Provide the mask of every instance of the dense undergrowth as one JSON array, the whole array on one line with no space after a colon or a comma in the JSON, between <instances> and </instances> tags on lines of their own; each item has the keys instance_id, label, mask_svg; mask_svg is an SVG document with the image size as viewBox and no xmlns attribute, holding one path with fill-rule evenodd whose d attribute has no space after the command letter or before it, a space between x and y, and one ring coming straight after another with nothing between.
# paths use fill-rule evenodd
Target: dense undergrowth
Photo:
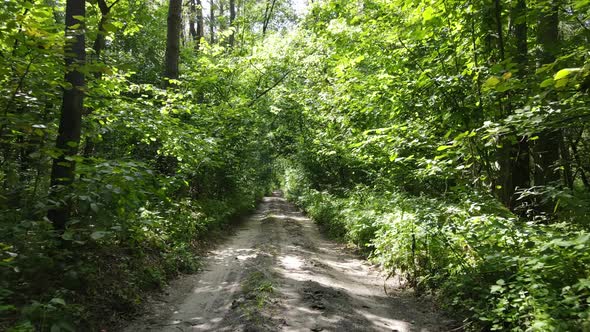
<instances>
[{"instance_id":1,"label":"dense undergrowth","mask_svg":"<svg viewBox=\"0 0 590 332\"><path fill-rule=\"evenodd\" d=\"M19 321L10 331L19 331L59 329L65 331L91 330L98 326L104 327L116 322L118 315L135 311L144 303L147 291L159 289L171 278L181 273L195 272L199 268L200 260L199 256L209 244L213 233L227 230L230 220L249 211L255 205L254 197L246 195L237 195L232 198L213 201L195 201L176 204L169 203L164 213L159 212L148 205L139 209L139 213L126 215L124 225L113 226L105 230L80 228L63 235L76 237L65 249L56 239L48 238L45 222L30 221L21 223L18 228L4 229L6 235L19 240L18 244L9 248L11 253L15 253L14 259L6 260L2 277L3 300L13 304L2 309L7 323ZM29 302L32 296L35 301Z\"/></svg>"},{"instance_id":2,"label":"dense undergrowth","mask_svg":"<svg viewBox=\"0 0 590 332\"><path fill-rule=\"evenodd\" d=\"M298 204L322 227L332 236L354 243L369 254L370 259L392 275L399 274L409 287L413 287L420 294L434 291L443 307L467 318L465 327L498 330L514 329L572 331L584 331L590 329L588 302L590 295L590 285L587 267L590 262L590 232L563 224L545 225L521 221L504 208L488 195L474 193L455 196L415 196L401 192L363 186L351 188L349 192L336 195L313 189L301 169L289 168L285 178L286 196Z\"/></svg>"}]
</instances>

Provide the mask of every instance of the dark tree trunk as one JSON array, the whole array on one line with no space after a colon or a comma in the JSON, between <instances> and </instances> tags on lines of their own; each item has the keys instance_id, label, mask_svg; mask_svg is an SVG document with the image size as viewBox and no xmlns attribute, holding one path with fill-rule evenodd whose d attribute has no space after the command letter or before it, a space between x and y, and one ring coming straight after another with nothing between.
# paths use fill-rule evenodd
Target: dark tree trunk
<instances>
[{"instance_id":1,"label":"dark tree trunk","mask_svg":"<svg viewBox=\"0 0 590 332\"><path fill-rule=\"evenodd\" d=\"M105 26L109 19L109 15L111 10L120 0L117 0L109 6L105 0L98 0L98 4L101 14L101 16L98 27L98 33L96 38L93 44L94 55L92 61L100 61L100 58L102 51L105 47L105 39L107 32ZM95 75L95 77L100 78L102 72L98 71Z\"/></svg>"},{"instance_id":2,"label":"dark tree trunk","mask_svg":"<svg viewBox=\"0 0 590 332\"><path fill-rule=\"evenodd\" d=\"M230 0L229 3L229 7L230 13L229 20L230 28L235 29L234 23L236 16L235 0ZM229 46L233 48L235 42L235 38L236 32L234 29L229 37Z\"/></svg>"},{"instance_id":3,"label":"dark tree trunk","mask_svg":"<svg viewBox=\"0 0 590 332\"><path fill-rule=\"evenodd\" d=\"M527 40L528 28L526 20L527 11L526 2L525 0L518 0L515 6L512 11L512 20L514 23L514 34L515 42L516 46L515 59L519 66L519 70L521 71L520 75L524 77L524 71L526 68L528 61L528 49Z\"/></svg>"},{"instance_id":4,"label":"dark tree trunk","mask_svg":"<svg viewBox=\"0 0 590 332\"><path fill-rule=\"evenodd\" d=\"M64 90L56 148L60 151L60 155L53 160L51 175L51 195L54 200L60 200L74 181L76 162L69 157L77 155L81 133L81 121L82 117L85 79L83 72L80 67L84 65L86 59L84 30L81 25L85 24L74 17L85 17L85 0L67 0L66 5L66 28L65 33L68 41L65 46L65 61L66 69L65 80L70 86ZM71 204L67 202L48 211L48 216L56 230L63 231L70 216ZM75 30L71 28L78 25Z\"/></svg>"},{"instance_id":5,"label":"dark tree trunk","mask_svg":"<svg viewBox=\"0 0 590 332\"><path fill-rule=\"evenodd\" d=\"M266 4L264 17L263 24L263 29L262 33L264 37L265 36L267 32L272 16L276 0L268 0Z\"/></svg>"},{"instance_id":6,"label":"dark tree trunk","mask_svg":"<svg viewBox=\"0 0 590 332\"><path fill-rule=\"evenodd\" d=\"M197 10L197 29L196 34L197 32L197 43L196 45L197 51L200 47L201 40L204 38L204 22L202 6L202 0L196 0Z\"/></svg>"},{"instance_id":7,"label":"dark tree trunk","mask_svg":"<svg viewBox=\"0 0 590 332\"><path fill-rule=\"evenodd\" d=\"M224 31L226 28L226 23L224 19L224 9L225 11L224 5L224 1L222 0L218 0L219 14L218 16L219 18L218 26L219 24L219 31Z\"/></svg>"},{"instance_id":8,"label":"dark tree trunk","mask_svg":"<svg viewBox=\"0 0 590 332\"><path fill-rule=\"evenodd\" d=\"M512 146L511 160L512 162L512 187L509 194L510 198L509 207L514 208L516 204L514 192L516 190L530 187L530 154L528 136L517 137L517 143ZM526 17L527 8L525 0L518 0L515 6L512 10L512 19L515 23L514 28L514 36L516 48L514 58L518 65L518 76L524 77L528 64L527 26Z\"/></svg>"},{"instance_id":9,"label":"dark tree trunk","mask_svg":"<svg viewBox=\"0 0 590 332\"><path fill-rule=\"evenodd\" d=\"M511 159L512 143L510 137L499 137L501 147L496 151L496 157L499 167L499 173L496 182L500 185L497 190L497 194L502 202L510 208L511 199L514 189L512 169L513 163ZM488 51L494 62L502 63L505 59L503 28L502 13L502 8L499 0L494 0L493 4L492 15L484 19L484 25L489 25L487 33L490 42ZM498 107L501 111L500 116L505 116L509 113L511 108L510 101L503 102L504 95L501 93ZM497 49L499 54L495 58L492 52ZM490 44L495 40L495 47Z\"/></svg>"},{"instance_id":10,"label":"dark tree trunk","mask_svg":"<svg viewBox=\"0 0 590 332\"><path fill-rule=\"evenodd\" d=\"M502 9L501 5L500 0L494 0L495 26L496 24L496 37L498 40L498 44L497 42L499 52L499 56L502 61L505 59L504 44L503 30L502 17Z\"/></svg>"},{"instance_id":11,"label":"dark tree trunk","mask_svg":"<svg viewBox=\"0 0 590 332\"><path fill-rule=\"evenodd\" d=\"M165 74L164 72L165 79L178 79L179 75L179 63L180 41L181 20L182 6L182 0L169 0L169 6L167 22L167 39L165 57Z\"/></svg>"},{"instance_id":12,"label":"dark tree trunk","mask_svg":"<svg viewBox=\"0 0 590 332\"><path fill-rule=\"evenodd\" d=\"M91 59L92 62L100 62L102 50L106 47L106 41L105 43L107 32L105 26L109 19L109 15L111 10L120 0L117 0L109 6L105 0L98 0L98 4L101 15L98 27L98 31L97 36L93 44L93 50L94 52ZM83 155L85 157L90 157L94 152L95 147L95 143L91 140L87 138L84 146ZM94 73L95 80L101 80L103 72L99 70ZM91 114L93 110L90 108L86 108L85 116Z\"/></svg>"},{"instance_id":13,"label":"dark tree trunk","mask_svg":"<svg viewBox=\"0 0 590 332\"><path fill-rule=\"evenodd\" d=\"M199 46L198 45L198 35L196 27L196 21L195 21L197 14L196 4L195 1L197 0L190 0L190 5L189 26L189 33L195 45L195 49L198 50Z\"/></svg>"},{"instance_id":14,"label":"dark tree trunk","mask_svg":"<svg viewBox=\"0 0 590 332\"><path fill-rule=\"evenodd\" d=\"M561 132L555 130L547 129L540 133L538 139L535 144L535 158L536 162L535 177L535 185L543 185L560 180L560 174L556 169L559 158L559 143L561 140ZM554 0L547 4L543 4L540 12L537 35L537 40L540 50L538 57L538 65L553 63L555 60L559 50L558 31L559 18L558 17L558 2ZM556 98L551 96L548 98Z\"/></svg>"},{"instance_id":15,"label":"dark tree trunk","mask_svg":"<svg viewBox=\"0 0 590 332\"><path fill-rule=\"evenodd\" d=\"M561 157L562 162L563 174L563 178L564 182L568 188L573 189L574 183L573 175L572 170L572 160L569 147L566 143L565 132L561 129L559 137L560 138L559 145L559 149Z\"/></svg>"},{"instance_id":16,"label":"dark tree trunk","mask_svg":"<svg viewBox=\"0 0 590 332\"><path fill-rule=\"evenodd\" d=\"M211 44L214 44L215 42L215 27L216 23L215 14L215 5L214 0L211 0L210 3L210 40Z\"/></svg>"},{"instance_id":17,"label":"dark tree trunk","mask_svg":"<svg viewBox=\"0 0 590 332\"><path fill-rule=\"evenodd\" d=\"M577 165L577 173L580 173L581 179L583 183L585 188L590 191L590 181L588 178L587 179L585 166L579 154L578 149L579 140L582 138L584 131L583 129L580 134L580 138L576 141L570 140L569 143L572 153ZM575 175L571 177L575 178Z\"/></svg>"}]
</instances>

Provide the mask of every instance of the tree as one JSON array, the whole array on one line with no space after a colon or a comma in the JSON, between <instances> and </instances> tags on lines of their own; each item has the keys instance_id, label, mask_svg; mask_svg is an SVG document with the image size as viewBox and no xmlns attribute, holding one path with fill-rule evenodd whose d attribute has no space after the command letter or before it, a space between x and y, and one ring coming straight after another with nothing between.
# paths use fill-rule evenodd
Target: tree
<instances>
[{"instance_id":1,"label":"tree","mask_svg":"<svg viewBox=\"0 0 590 332\"><path fill-rule=\"evenodd\" d=\"M210 0L210 17L209 21L210 37L210 43L213 44L215 43L215 27L216 23L215 12L215 4L214 0Z\"/></svg>"},{"instance_id":2,"label":"tree","mask_svg":"<svg viewBox=\"0 0 590 332\"><path fill-rule=\"evenodd\" d=\"M174 79L178 79L179 75L180 38L181 26L182 0L170 0L169 5L167 21L167 37L165 57L165 69L164 78L167 80Z\"/></svg>"},{"instance_id":3,"label":"tree","mask_svg":"<svg viewBox=\"0 0 590 332\"><path fill-rule=\"evenodd\" d=\"M233 48L235 41L236 30L234 23L236 16L235 0L229 0L229 7L230 13L229 20L230 28L233 29L229 37L229 46Z\"/></svg>"},{"instance_id":4,"label":"tree","mask_svg":"<svg viewBox=\"0 0 590 332\"><path fill-rule=\"evenodd\" d=\"M196 45L197 51L200 47L201 40L204 38L204 20L202 4L202 0L196 0L197 9L197 26L196 33L197 43Z\"/></svg>"},{"instance_id":5,"label":"tree","mask_svg":"<svg viewBox=\"0 0 590 332\"><path fill-rule=\"evenodd\" d=\"M274 9L276 2L276 0L267 0L265 8L265 10L263 18L263 24L262 35L265 36L267 32L270 22L272 18Z\"/></svg>"},{"instance_id":6,"label":"tree","mask_svg":"<svg viewBox=\"0 0 590 332\"><path fill-rule=\"evenodd\" d=\"M196 21L195 21L197 14L197 10L195 0L190 0L189 24L189 33L195 45L195 48L197 51L199 47L198 43L199 43L197 30L196 25Z\"/></svg>"},{"instance_id":7,"label":"tree","mask_svg":"<svg viewBox=\"0 0 590 332\"><path fill-rule=\"evenodd\" d=\"M80 141L84 94L85 78L83 68L86 59L84 30L85 0L67 0L66 5L65 20L66 26L65 33L67 41L65 47L65 62L66 68L65 81L69 86L64 88L58 134L55 147L59 150L59 156L53 160L51 175L51 189L53 198L63 198L64 190L74 182L76 161L73 157L77 155ZM56 230L63 231L69 218L71 207L69 201L49 210L48 217L52 222Z\"/></svg>"},{"instance_id":8,"label":"tree","mask_svg":"<svg viewBox=\"0 0 590 332\"><path fill-rule=\"evenodd\" d=\"M109 6L105 0L98 0L98 4L101 15L98 27L98 33L93 45L94 57L95 61L100 61L101 53L105 46L105 39L108 32L106 26L108 22L110 13L112 9L120 0L116 0L111 4ZM99 78L101 74L99 70L97 74Z\"/></svg>"},{"instance_id":9,"label":"tree","mask_svg":"<svg viewBox=\"0 0 590 332\"><path fill-rule=\"evenodd\" d=\"M193 39L195 49L197 52L200 48L201 39L204 37L203 15L202 8L202 0L190 0L189 26L189 32L192 39Z\"/></svg>"},{"instance_id":10,"label":"tree","mask_svg":"<svg viewBox=\"0 0 590 332\"><path fill-rule=\"evenodd\" d=\"M508 193L509 198L508 207L515 208L515 197L514 192L516 188L523 189L530 187L530 149L527 135L516 136L517 142L512 144L511 155L511 162L512 184L511 189ZM514 59L517 63L518 77L525 79L528 66L528 51L527 36L528 28L526 20L527 8L525 0L518 0L512 10L512 22L514 22L513 37L515 46L514 55Z\"/></svg>"},{"instance_id":11,"label":"tree","mask_svg":"<svg viewBox=\"0 0 590 332\"><path fill-rule=\"evenodd\" d=\"M560 131L551 128L546 128L540 135L534 146L536 166L535 173L535 185L544 185L560 180L560 174L557 168L557 163L559 159L559 143L562 139ZM543 4L539 10L539 15L537 33L537 43L539 47L538 62L538 66L550 64L555 61L559 51L559 19L558 15L559 11L559 7L558 0L553 0ZM549 94L544 107L555 107L555 94Z\"/></svg>"},{"instance_id":12,"label":"tree","mask_svg":"<svg viewBox=\"0 0 590 332\"><path fill-rule=\"evenodd\" d=\"M109 6L105 0L98 0L98 5L100 13L101 14L96 38L93 44L92 62L97 63L101 61L101 54L106 45L106 35L108 34L107 25L112 8L120 1L116 0L111 4ZM84 157L88 157L92 155L95 147L95 142L92 140L87 138L85 144L83 153ZM101 80L103 74L103 70L96 70L93 77L97 80ZM92 112L92 108L87 108L84 115L88 115Z\"/></svg>"}]
</instances>

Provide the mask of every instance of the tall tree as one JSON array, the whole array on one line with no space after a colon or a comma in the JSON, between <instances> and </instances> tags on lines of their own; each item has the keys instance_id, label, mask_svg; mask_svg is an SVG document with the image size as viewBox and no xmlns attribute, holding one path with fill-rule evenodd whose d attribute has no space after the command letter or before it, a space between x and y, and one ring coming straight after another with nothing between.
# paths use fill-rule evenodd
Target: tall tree
<instances>
[{"instance_id":1,"label":"tall tree","mask_svg":"<svg viewBox=\"0 0 590 332\"><path fill-rule=\"evenodd\" d=\"M201 41L204 37L204 22L203 9L202 0L196 0L197 8L197 32L196 30L197 36L197 46L196 44L197 50L201 47L200 46Z\"/></svg>"},{"instance_id":2,"label":"tall tree","mask_svg":"<svg viewBox=\"0 0 590 332\"><path fill-rule=\"evenodd\" d=\"M182 0L170 0L169 5L167 21L167 37L165 57L165 74L164 72L165 79L177 79L179 76L179 64L180 42L181 19L182 9Z\"/></svg>"},{"instance_id":3,"label":"tall tree","mask_svg":"<svg viewBox=\"0 0 590 332\"><path fill-rule=\"evenodd\" d=\"M101 15L98 27L98 32L93 44L93 53L91 57L91 62L100 62L101 58L101 54L106 45L106 36L108 32L106 26L109 20L110 13L112 9L120 0L116 0L111 4L109 6L105 0L98 0L98 5ZM84 157L88 157L93 154L95 147L95 143L90 139L86 139L83 153ZM98 80L102 79L103 71L98 69L94 74L94 78ZM84 115L88 115L92 113L92 108L87 108Z\"/></svg>"},{"instance_id":4,"label":"tall tree","mask_svg":"<svg viewBox=\"0 0 590 332\"><path fill-rule=\"evenodd\" d=\"M233 47L235 42L235 37L236 33L234 23L236 16L235 0L229 0L229 7L230 13L229 20L230 28L234 29L231 33L229 37L229 41L230 47Z\"/></svg>"},{"instance_id":5,"label":"tall tree","mask_svg":"<svg viewBox=\"0 0 590 332\"><path fill-rule=\"evenodd\" d=\"M72 157L78 154L81 132L85 79L83 67L86 59L84 30L85 0L67 0L66 5L65 20L66 26L65 30L66 42L64 55L66 68L65 80L68 85L63 91L63 95L58 134L56 142L56 147L60 153L58 157L53 160L51 175L51 197L60 198L64 191L59 189L67 189L74 182L76 162ZM53 224L55 229L60 231L65 229L66 223L69 218L71 209L71 203L67 202L48 211L48 217Z\"/></svg>"},{"instance_id":6,"label":"tall tree","mask_svg":"<svg viewBox=\"0 0 590 332\"><path fill-rule=\"evenodd\" d=\"M105 46L105 42L107 33L106 25L109 19L109 15L112 9L120 0L116 0L109 6L105 0L98 0L98 4L101 15L98 27L98 33L93 45L94 56L95 62L100 60L101 53ZM99 70L97 73L97 77L100 77L101 73Z\"/></svg>"},{"instance_id":7,"label":"tall tree","mask_svg":"<svg viewBox=\"0 0 590 332\"><path fill-rule=\"evenodd\" d=\"M513 185L511 153L511 143L509 138L501 137L500 146L496 154L499 167L499 175L497 180L500 185L496 186L500 200L505 204L509 206L514 187ZM493 13L492 17L484 17L484 23L487 23L489 27L487 33L489 43L487 51L491 53L496 50L498 51L497 57L492 57L496 63L501 63L505 61L505 52L502 14L503 10L502 6L499 0L493 0L493 7L489 10ZM504 95L502 93L498 103L498 108L500 111L500 117L506 116L510 111L509 101L503 99ZM495 46L491 43L496 40Z\"/></svg>"},{"instance_id":8,"label":"tall tree","mask_svg":"<svg viewBox=\"0 0 590 332\"><path fill-rule=\"evenodd\" d=\"M539 16L537 32L537 42L539 46L538 63L539 66L555 62L559 50L558 29L559 22L558 11L559 7L558 0L553 0L541 4L541 8L539 8ZM535 146L535 159L536 163L535 178L535 185L543 185L560 180L560 175L556 168L559 157L559 143L561 139L559 131L547 129L540 134ZM555 97L554 94L548 95L547 107L552 107L551 103Z\"/></svg>"},{"instance_id":9,"label":"tall tree","mask_svg":"<svg viewBox=\"0 0 590 332\"><path fill-rule=\"evenodd\" d=\"M266 3L265 11L263 19L263 28L262 32L263 36L265 36L267 32L273 13L276 2L276 0L268 0Z\"/></svg>"},{"instance_id":10,"label":"tall tree","mask_svg":"<svg viewBox=\"0 0 590 332\"><path fill-rule=\"evenodd\" d=\"M227 23L224 18L225 12L224 4L224 0L218 0L219 13L218 18L218 22L217 22L220 31L224 31L226 28L227 27L226 24Z\"/></svg>"},{"instance_id":11,"label":"tall tree","mask_svg":"<svg viewBox=\"0 0 590 332\"><path fill-rule=\"evenodd\" d=\"M210 0L210 18L209 22L210 34L210 40L211 44L215 44L215 27L216 23L215 12L215 4L214 0Z\"/></svg>"},{"instance_id":12,"label":"tall tree","mask_svg":"<svg viewBox=\"0 0 590 332\"><path fill-rule=\"evenodd\" d=\"M526 19L527 11L526 0L518 0L512 10L511 14L514 25L513 32L513 37L515 46L514 57L518 67L518 76L524 78L526 74L528 65L528 49L527 38L528 28ZM530 151L528 137L524 136L517 137L517 143L512 145L511 157L512 161L512 187L509 193L510 201L509 206L514 208L515 198L514 192L516 188L525 188L530 186Z\"/></svg>"},{"instance_id":13,"label":"tall tree","mask_svg":"<svg viewBox=\"0 0 590 332\"><path fill-rule=\"evenodd\" d=\"M189 33L195 44L195 47L198 51L198 39L196 25L196 18L197 14L196 1L194 0L190 0L190 4L189 23Z\"/></svg>"},{"instance_id":14,"label":"tall tree","mask_svg":"<svg viewBox=\"0 0 590 332\"><path fill-rule=\"evenodd\" d=\"M201 41L204 36L203 11L202 13L202 0L190 0L189 30L190 35L193 40L195 49L197 52L200 48Z\"/></svg>"}]
</instances>

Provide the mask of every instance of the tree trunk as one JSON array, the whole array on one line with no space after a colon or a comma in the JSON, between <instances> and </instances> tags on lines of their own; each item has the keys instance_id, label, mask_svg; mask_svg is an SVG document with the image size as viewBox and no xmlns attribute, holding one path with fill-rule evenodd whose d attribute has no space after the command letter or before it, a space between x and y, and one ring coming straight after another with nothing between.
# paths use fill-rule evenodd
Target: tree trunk
<instances>
[{"instance_id":1,"label":"tree trunk","mask_svg":"<svg viewBox=\"0 0 590 332\"><path fill-rule=\"evenodd\" d=\"M499 138L500 147L496 150L496 159L499 166L499 170L496 182L496 192L500 199L506 206L510 207L511 200L514 190L512 168L513 164L511 158L512 144L511 137L502 137ZM499 0L494 0L490 15L489 17L484 17L484 26L488 26L487 35L489 44L487 48L487 51L492 61L498 63L502 63L505 59L502 13L502 8ZM503 101L505 94L500 94L498 105L498 109L502 110L499 117L503 117L510 113L511 106L509 100ZM493 50L498 50L497 58L493 56ZM493 46L495 40L495 45Z\"/></svg>"},{"instance_id":2,"label":"tree trunk","mask_svg":"<svg viewBox=\"0 0 590 332\"><path fill-rule=\"evenodd\" d=\"M167 22L167 39L165 57L165 73L164 75L166 80L171 79L178 79L179 75L179 63L180 41L181 20L182 6L182 0L169 0L169 6Z\"/></svg>"},{"instance_id":3,"label":"tree trunk","mask_svg":"<svg viewBox=\"0 0 590 332\"><path fill-rule=\"evenodd\" d=\"M215 5L214 0L210 0L210 38L211 44L214 44L215 42L215 26L216 22L215 17Z\"/></svg>"},{"instance_id":4,"label":"tree trunk","mask_svg":"<svg viewBox=\"0 0 590 332\"><path fill-rule=\"evenodd\" d=\"M218 23L219 27L219 31L223 31L222 32L226 29L226 23L224 19L224 13L225 7L224 9L224 4L223 0L218 0L219 13L218 17L219 17Z\"/></svg>"},{"instance_id":5,"label":"tree trunk","mask_svg":"<svg viewBox=\"0 0 590 332\"><path fill-rule=\"evenodd\" d=\"M235 0L230 0L229 3L229 7L230 13L229 20L230 28L235 29L234 23L236 16ZM229 44L232 49L234 47L236 31L234 29L229 37Z\"/></svg>"},{"instance_id":6,"label":"tree trunk","mask_svg":"<svg viewBox=\"0 0 590 332\"><path fill-rule=\"evenodd\" d=\"M98 0L98 4L101 15L98 27L98 33L96 38L93 44L94 55L92 61L100 61L101 52L105 47L105 40L107 33L105 26L109 19L109 15L111 10L120 0L116 0L109 6L105 0ZM102 75L102 71L97 71L94 77L98 78Z\"/></svg>"},{"instance_id":7,"label":"tree trunk","mask_svg":"<svg viewBox=\"0 0 590 332\"><path fill-rule=\"evenodd\" d=\"M559 148L561 159L561 164L563 171L563 178L564 182L568 188L573 189L574 183L573 175L572 170L572 160L570 152L569 147L566 143L565 134L564 130L560 130L559 138L560 138L559 144Z\"/></svg>"},{"instance_id":8,"label":"tree trunk","mask_svg":"<svg viewBox=\"0 0 590 332\"><path fill-rule=\"evenodd\" d=\"M196 46L197 50L200 49L200 45L201 41L204 37L204 22L202 6L202 0L196 0L197 8L197 42Z\"/></svg>"},{"instance_id":9,"label":"tree trunk","mask_svg":"<svg viewBox=\"0 0 590 332\"><path fill-rule=\"evenodd\" d=\"M560 180L560 174L556 169L556 165L559 159L559 143L561 140L561 132L553 130L547 129L540 133L535 145L535 157L536 161L535 178L535 185L543 185ZM538 66L554 62L559 51L558 30L559 19L558 16L558 5L557 0L553 0L543 6L540 10L537 35L537 40L540 50L538 58ZM547 99L555 99L555 95L550 95Z\"/></svg>"},{"instance_id":10,"label":"tree trunk","mask_svg":"<svg viewBox=\"0 0 590 332\"><path fill-rule=\"evenodd\" d=\"M502 62L505 58L504 45L503 30L502 19L502 9L501 5L500 0L495 0L494 3L495 22L496 28L496 37L498 40L498 44L497 42L499 52L499 56Z\"/></svg>"},{"instance_id":11,"label":"tree trunk","mask_svg":"<svg viewBox=\"0 0 590 332\"><path fill-rule=\"evenodd\" d=\"M266 4L265 12L264 16L263 25L263 32L262 30L263 38L266 34L271 20L276 0L268 0Z\"/></svg>"},{"instance_id":12,"label":"tree trunk","mask_svg":"<svg viewBox=\"0 0 590 332\"><path fill-rule=\"evenodd\" d=\"M509 207L514 208L516 204L514 192L517 188L521 189L530 187L530 154L528 136L517 137L517 143L513 145L511 150L512 172L512 188L510 192L510 200ZM512 21L515 22L514 29L514 36L516 48L514 58L518 65L518 76L524 78L528 64L528 56L527 33L528 29L526 19L526 15L527 9L525 0L518 0L515 6L512 10Z\"/></svg>"},{"instance_id":13,"label":"tree trunk","mask_svg":"<svg viewBox=\"0 0 590 332\"><path fill-rule=\"evenodd\" d=\"M585 166L581 159L579 155L578 149L577 145L578 147L579 140L577 141L570 140L569 143L574 158L577 164L577 172L579 172L583 183L585 188L590 191L590 181L588 178L587 179ZM583 134L583 129L580 134L580 140ZM572 176L573 179L576 176Z\"/></svg>"},{"instance_id":14,"label":"tree trunk","mask_svg":"<svg viewBox=\"0 0 590 332\"><path fill-rule=\"evenodd\" d=\"M109 15L111 10L120 0L117 0L109 6L105 0L98 0L98 4L101 15L98 27L98 32L95 40L93 44L93 50L94 52L91 59L92 62L100 62L101 54L106 45L106 41L105 43L107 32L105 26L109 19ZM83 151L83 157L90 157L94 153L95 147L95 143L87 137L86 140ZM94 78L101 81L103 73L101 70L97 70L94 74ZM94 111L90 108L87 108L84 115L86 116L92 113Z\"/></svg>"},{"instance_id":15,"label":"tree trunk","mask_svg":"<svg viewBox=\"0 0 590 332\"><path fill-rule=\"evenodd\" d=\"M64 89L58 134L55 147L60 151L60 155L53 160L51 175L51 189L50 196L56 201L63 199L66 190L74 182L76 162L70 158L78 154L78 147L80 142L83 105L85 78L81 68L85 63L86 58L85 47L84 22L76 18L85 17L85 0L67 0L66 5L65 21L66 25L65 33L67 42L65 46L65 64L66 68L65 81L69 84L68 88ZM48 211L48 216L56 230L63 231L70 216L71 208L71 203L67 202Z\"/></svg>"},{"instance_id":16,"label":"tree trunk","mask_svg":"<svg viewBox=\"0 0 590 332\"><path fill-rule=\"evenodd\" d=\"M194 2L197 0L190 0L190 4L189 25L189 33L195 45L195 49L198 50L199 46L198 45L198 35L196 27L195 28L196 23L195 19L197 15L196 3Z\"/></svg>"}]
</instances>

